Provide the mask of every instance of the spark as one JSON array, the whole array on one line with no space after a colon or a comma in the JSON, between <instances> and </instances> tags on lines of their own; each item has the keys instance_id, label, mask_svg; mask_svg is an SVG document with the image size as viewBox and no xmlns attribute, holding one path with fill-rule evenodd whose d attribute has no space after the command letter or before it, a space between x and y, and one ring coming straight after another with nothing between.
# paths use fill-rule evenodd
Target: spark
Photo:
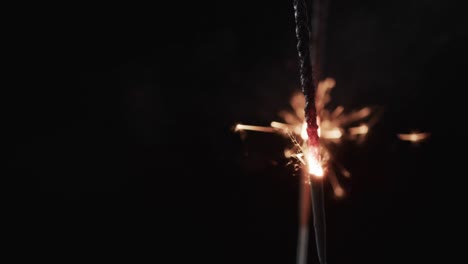
<instances>
[{"instance_id":1,"label":"spark","mask_svg":"<svg viewBox=\"0 0 468 264\"><path fill-rule=\"evenodd\" d=\"M409 141L415 143L423 141L429 138L430 137L430 133L423 133L411 132L413 133L405 134L399 134L397 135L399 139L405 141Z\"/></svg>"},{"instance_id":2,"label":"spark","mask_svg":"<svg viewBox=\"0 0 468 264\"><path fill-rule=\"evenodd\" d=\"M353 127L349 129L349 133L352 135L364 135L368 133L369 129L369 127L367 125L363 124L362 125L355 127Z\"/></svg>"},{"instance_id":3,"label":"spark","mask_svg":"<svg viewBox=\"0 0 468 264\"><path fill-rule=\"evenodd\" d=\"M239 131L246 130L262 132L271 133L275 132L277 131L273 128L269 127L257 126L251 125L237 124L235 128L235 131Z\"/></svg>"}]
</instances>

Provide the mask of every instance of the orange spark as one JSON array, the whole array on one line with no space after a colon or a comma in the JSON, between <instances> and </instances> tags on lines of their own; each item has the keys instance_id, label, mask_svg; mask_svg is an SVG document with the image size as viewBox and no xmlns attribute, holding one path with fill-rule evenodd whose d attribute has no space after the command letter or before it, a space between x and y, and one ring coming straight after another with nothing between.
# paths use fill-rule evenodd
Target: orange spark
<instances>
[{"instance_id":1,"label":"orange spark","mask_svg":"<svg viewBox=\"0 0 468 264\"><path fill-rule=\"evenodd\" d=\"M430 135L430 133L420 133L412 132L414 133L406 134L399 134L397 135L401 140L406 141L415 142L419 142L427 139Z\"/></svg>"},{"instance_id":2,"label":"orange spark","mask_svg":"<svg viewBox=\"0 0 468 264\"><path fill-rule=\"evenodd\" d=\"M254 131L272 133L277 131L273 128L269 127L257 126L249 125L237 124L234 130L237 131L247 130Z\"/></svg>"}]
</instances>

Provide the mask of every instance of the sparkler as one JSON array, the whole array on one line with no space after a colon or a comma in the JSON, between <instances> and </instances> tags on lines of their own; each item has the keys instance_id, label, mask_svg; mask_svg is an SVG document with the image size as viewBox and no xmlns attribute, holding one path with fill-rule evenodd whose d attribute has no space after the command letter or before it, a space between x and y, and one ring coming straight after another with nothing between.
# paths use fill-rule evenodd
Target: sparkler
<instances>
[{"instance_id":1,"label":"sparkler","mask_svg":"<svg viewBox=\"0 0 468 264\"><path fill-rule=\"evenodd\" d=\"M310 211L311 192L310 183L314 180L326 180L332 187L335 197L340 198L346 195L344 188L340 185L337 174L347 178L351 178L351 173L334 159L331 150L331 146L336 146L345 141L352 141L358 143L363 143L367 136L378 119L377 111L369 107L365 107L358 110L348 111L341 105L331 110L327 109L328 104L331 100L330 94L336 83L333 79L328 78L318 84L315 97L319 124L317 133L320 137L321 155L322 159L320 163L312 163L312 165L318 164L320 167L307 166L309 160L307 156L308 144L307 124L305 120L305 97L302 92L294 93L290 100L291 111L282 111L278 113L286 123L275 121L271 122L269 127L247 125L241 124L236 125L235 131L251 131L273 133L290 138L293 146L284 150L284 157L294 160L300 172L300 201L299 212L300 224L297 254L297 264L306 263L308 242L308 223ZM413 132L406 134L396 134L400 140L416 143L426 140L431 136L429 132ZM320 169L323 174L317 173L316 177L309 177L309 172Z\"/></svg>"},{"instance_id":2,"label":"sparkler","mask_svg":"<svg viewBox=\"0 0 468 264\"><path fill-rule=\"evenodd\" d=\"M297 48L299 57L301 87L305 97L305 114L307 138L305 145L307 148L303 151L306 162L312 193L311 192L315 236L317 252L320 263L326 264L326 240L324 203L323 190L323 181L324 171L321 165L321 160L319 140L319 131L316 106L315 101L316 84L313 79L312 72L311 50L310 39L312 32L317 38L318 32L318 28L323 24L314 23L315 28L314 32L309 29L310 25L308 9L305 0L294 0L295 19L296 25ZM297 262L306 261L305 251L298 251ZM300 236L299 247L305 247L301 243L307 244L306 239L302 240L303 236ZM318 1L314 1L315 5L314 11L318 14ZM320 54L320 47L316 46L315 55ZM320 61L315 56L316 62ZM315 18L319 21L316 14ZM316 177L309 177L311 175Z\"/></svg>"},{"instance_id":3,"label":"sparkler","mask_svg":"<svg viewBox=\"0 0 468 264\"><path fill-rule=\"evenodd\" d=\"M297 251L297 264L305 264L307 260L308 234L308 225L310 210L310 203L312 204L314 231L318 259L321 264L326 264L326 227L324 203L324 183L325 177L332 186L335 196L340 197L345 196L345 191L340 185L334 169L331 165L333 163L342 175L349 178L351 173L334 161L328 147L332 144L337 144L346 139L362 142L377 118L369 118L373 112L369 106L346 114L343 106L338 106L331 112L325 107L331 99L330 94L331 89L335 87L335 82L331 77L318 82L321 78L321 59L324 49L324 42L323 37L325 29L325 18L327 6L327 0L314 0L313 13L313 24L309 20L310 14L307 9L306 0L294 0L297 44L299 59L301 88L302 92L294 95L290 102L294 112L286 111L280 112L280 116L284 119L286 123L274 121L267 127L239 124L235 127L235 131L249 130L253 131L282 134L289 137L293 143L293 149L285 149L285 157L295 159L300 168L301 174L301 182L299 203L300 221L299 235ZM426 133L398 134L399 139L417 142L425 139L430 135ZM315 49L311 49L311 36L314 42ZM311 25L314 30L309 30ZM312 59L314 64L312 68Z\"/></svg>"},{"instance_id":4,"label":"sparkler","mask_svg":"<svg viewBox=\"0 0 468 264\"><path fill-rule=\"evenodd\" d=\"M343 106L338 106L332 110L328 110L326 107L331 100L330 92L335 86L335 80L328 78L318 84L316 94L317 102L316 100L318 119L320 122L318 131L321 148L322 160L320 164L324 171L324 176L326 176L332 186L336 197L341 197L345 195L344 189L340 185L335 174L339 174L347 178L351 178L351 173L345 168L335 161L330 150L332 146L338 145L347 140L362 143L377 120L376 111L369 107L365 107L358 110L347 112ZM304 171L307 175L307 160L305 156L308 147L307 143L308 135L306 129L307 125L305 121L305 96L300 92L293 94L290 100L291 111L286 110L279 112L279 116L286 121L284 122L272 121L269 127L251 125L237 124L233 130L237 132L248 131L252 131L268 133L275 133L291 139L293 146L284 150L284 157L294 159L300 167L304 167Z\"/></svg>"},{"instance_id":5,"label":"sparkler","mask_svg":"<svg viewBox=\"0 0 468 264\"><path fill-rule=\"evenodd\" d=\"M326 226L324 204L324 178L327 167L323 165L329 160L330 156L320 148L320 136L338 142L344 133L342 126L345 120L360 118L367 116L370 112L366 111L351 118L343 118L343 108L336 109L333 113L329 113L324 106L330 100L329 93L330 89L334 87L335 83L333 79L327 79L319 84L315 81L320 78L319 56L323 50L323 40L317 42L319 34L324 34L324 23L319 18L323 18L323 14L318 13L320 1L314 1L315 21L313 33L310 28L309 14L305 0L294 0L295 17L296 25L297 47L299 58L302 94L294 96L291 104L296 114L282 112L283 117L288 124L272 122L270 128L241 125L236 126L236 130L248 129L263 132L282 132L289 135L294 145L294 150L285 150L285 155L295 158L301 165L300 214L300 222L297 258L297 264L306 264L307 256L308 234L308 224L310 208L310 201L312 202L313 218L318 259L322 264L326 264ZM310 39L312 32L315 38L315 50L314 57L316 77L314 81L312 73L312 63ZM344 196L344 190L340 187L334 174L330 174L334 192L338 196ZM352 130L352 135L367 134L368 126L363 125ZM323 131L319 127L319 122L323 126ZM321 5L322 11L327 5ZM349 175L346 170L344 175Z\"/></svg>"},{"instance_id":6,"label":"sparkler","mask_svg":"<svg viewBox=\"0 0 468 264\"><path fill-rule=\"evenodd\" d=\"M297 258L297 263L306 263L307 257L309 215L310 215L311 198L316 200L323 201L323 186L315 196L311 189L316 182L322 183L326 178L331 185L336 197L343 197L346 193L336 177L338 173L348 178L352 176L350 172L334 160L328 148L347 140L362 142L376 120L373 109L366 107L356 111L347 112L343 106L339 106L330 111L326 107L331 100L330 92L335 86L335 80L328 78L318 84L316 92L316 106L319 123L317 132L321 147L320 152L322 159L317 162L311 154L305 117L306 98L302 92L295 93L291 98L290 103L292 111L282 111L278 114L284 119L285 123L274 121L268 127L239 124L235 127L234 131L250 131L274 133L290 138L292 143L292 148L285 148L284 157L292 159L300 170L300 197L299 202L300 222ZM323 207L316 207L314 214L320 215ZM319 236L325 236L324 232L320 232ZM317 225L325 226L316 220ZM352 125L358 123L357 127ZM323 220L323 211L321 217Z\"/></svg>"}]
</instances>

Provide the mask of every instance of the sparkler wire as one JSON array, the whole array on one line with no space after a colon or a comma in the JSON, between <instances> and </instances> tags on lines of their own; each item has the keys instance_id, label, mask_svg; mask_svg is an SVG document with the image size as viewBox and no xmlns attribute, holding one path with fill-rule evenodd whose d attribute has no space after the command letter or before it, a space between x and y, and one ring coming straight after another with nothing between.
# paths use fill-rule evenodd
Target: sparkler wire
<instances>
[{"instance_id":1,"label":"sparkler wire","mask_svg":"<svg viewBox=\"0 0 468 264\"><path fill-rule=\"evenodd\" d=\"M309 16L305 0L294 0L295 19L296 25L297 49L299 57L300 75L301 87L306 99L305 116L307 125L308 145L318 153L319 146L319 142L317 118L317 111L315 101L316 88L317 82L314 83L310 41L311 35ZM323 190L323 179L314 179L311 176L311 192L315 237L318 258L321 264L326 264L326 233ZM297 260L299 264L305 263L305 257L299 254L306 254L302 250L298 250ZM299 243L306 243L302 233L301 231ZM298 245L299 249L305 245ZM321 50L315 50L316 54ZM315 27L320 26L315 23Z\"/></svg>"},{"instance_id":2,"label":"sparkler wire","mask_svg":"<svg viewBox=\"0 0 468 264\"><path fill-rule=\"evenodd\" d=\"M309 137L309 144L317 146L318 144L318 135L317 130L318 130L316 109L314 97L315 97L316 87L313 80L310 41L311 33L309 25L309 15L307 9L306 0L294 0L295 17L296 25L297 48L299 57L301 87L306 99L306 105L305 109L306 113L307 130Z\"/></svg>"},{"instance_id":3,"label":"sparkler wire","mask_svg":"<svg viewBox=\"0 0 468 264\"><path fill-rule=\"evenodd\" d=\"M314 228L316 241L317 253L319 260L321 264L327 264L326 255L326 222L325 215L324 192L324 185L323 179L318 179L312 176L310 182L311 180L312 200L312 204Z\"/></svg>"}]
</instances>

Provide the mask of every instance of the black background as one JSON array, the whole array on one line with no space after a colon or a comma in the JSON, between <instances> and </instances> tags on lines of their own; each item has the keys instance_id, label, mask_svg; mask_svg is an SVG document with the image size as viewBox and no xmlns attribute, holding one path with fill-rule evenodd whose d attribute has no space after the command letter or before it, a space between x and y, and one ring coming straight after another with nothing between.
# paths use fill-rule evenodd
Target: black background
<instances>
[{"instance_id":1,"label":"black background","mask_svg":"<svg viewBox=\"0 0 468 264\"><path fill-rule=\"evenodd\" d=\"M66 262L77 258L132 261L142 258L154 263L294 263L296 249L298 180L281 154L288 141L276 135L251 132L244 140L231 130L237 122L267 126L271 120L280 120L278 112L286 108L291 94L299 89L295 31L292 1L273 1L181 2L138 5L69 5L47 11L31 24L36 34L28 45L35 55L29 66L39 74L34 86L14 89L8 100L10 106L9 125L15 148L10 162L16 177L31 176L40 183L30 201L38 209L27 222L34 232L28 233L41 257ZM382 115L364 145L345 143L335 150L338 160L354 174L350 180L342 180L348 195L337 201L327 189L327 207L329 263L420 263L440 257L443 261L452 256L458 241L447 236L460 234L455 228L461 195L456 189L463 184L463 135L467 21L463 9L453 1L331 1L326 40L325 74L337 80L332 103L354 109L370 105L382 109ZM413 130L431 132L429 140L416 145L397 140L397 133L408 133ZM317 263L312 242L309 263Z\"/></svg>"}]
</instances>

